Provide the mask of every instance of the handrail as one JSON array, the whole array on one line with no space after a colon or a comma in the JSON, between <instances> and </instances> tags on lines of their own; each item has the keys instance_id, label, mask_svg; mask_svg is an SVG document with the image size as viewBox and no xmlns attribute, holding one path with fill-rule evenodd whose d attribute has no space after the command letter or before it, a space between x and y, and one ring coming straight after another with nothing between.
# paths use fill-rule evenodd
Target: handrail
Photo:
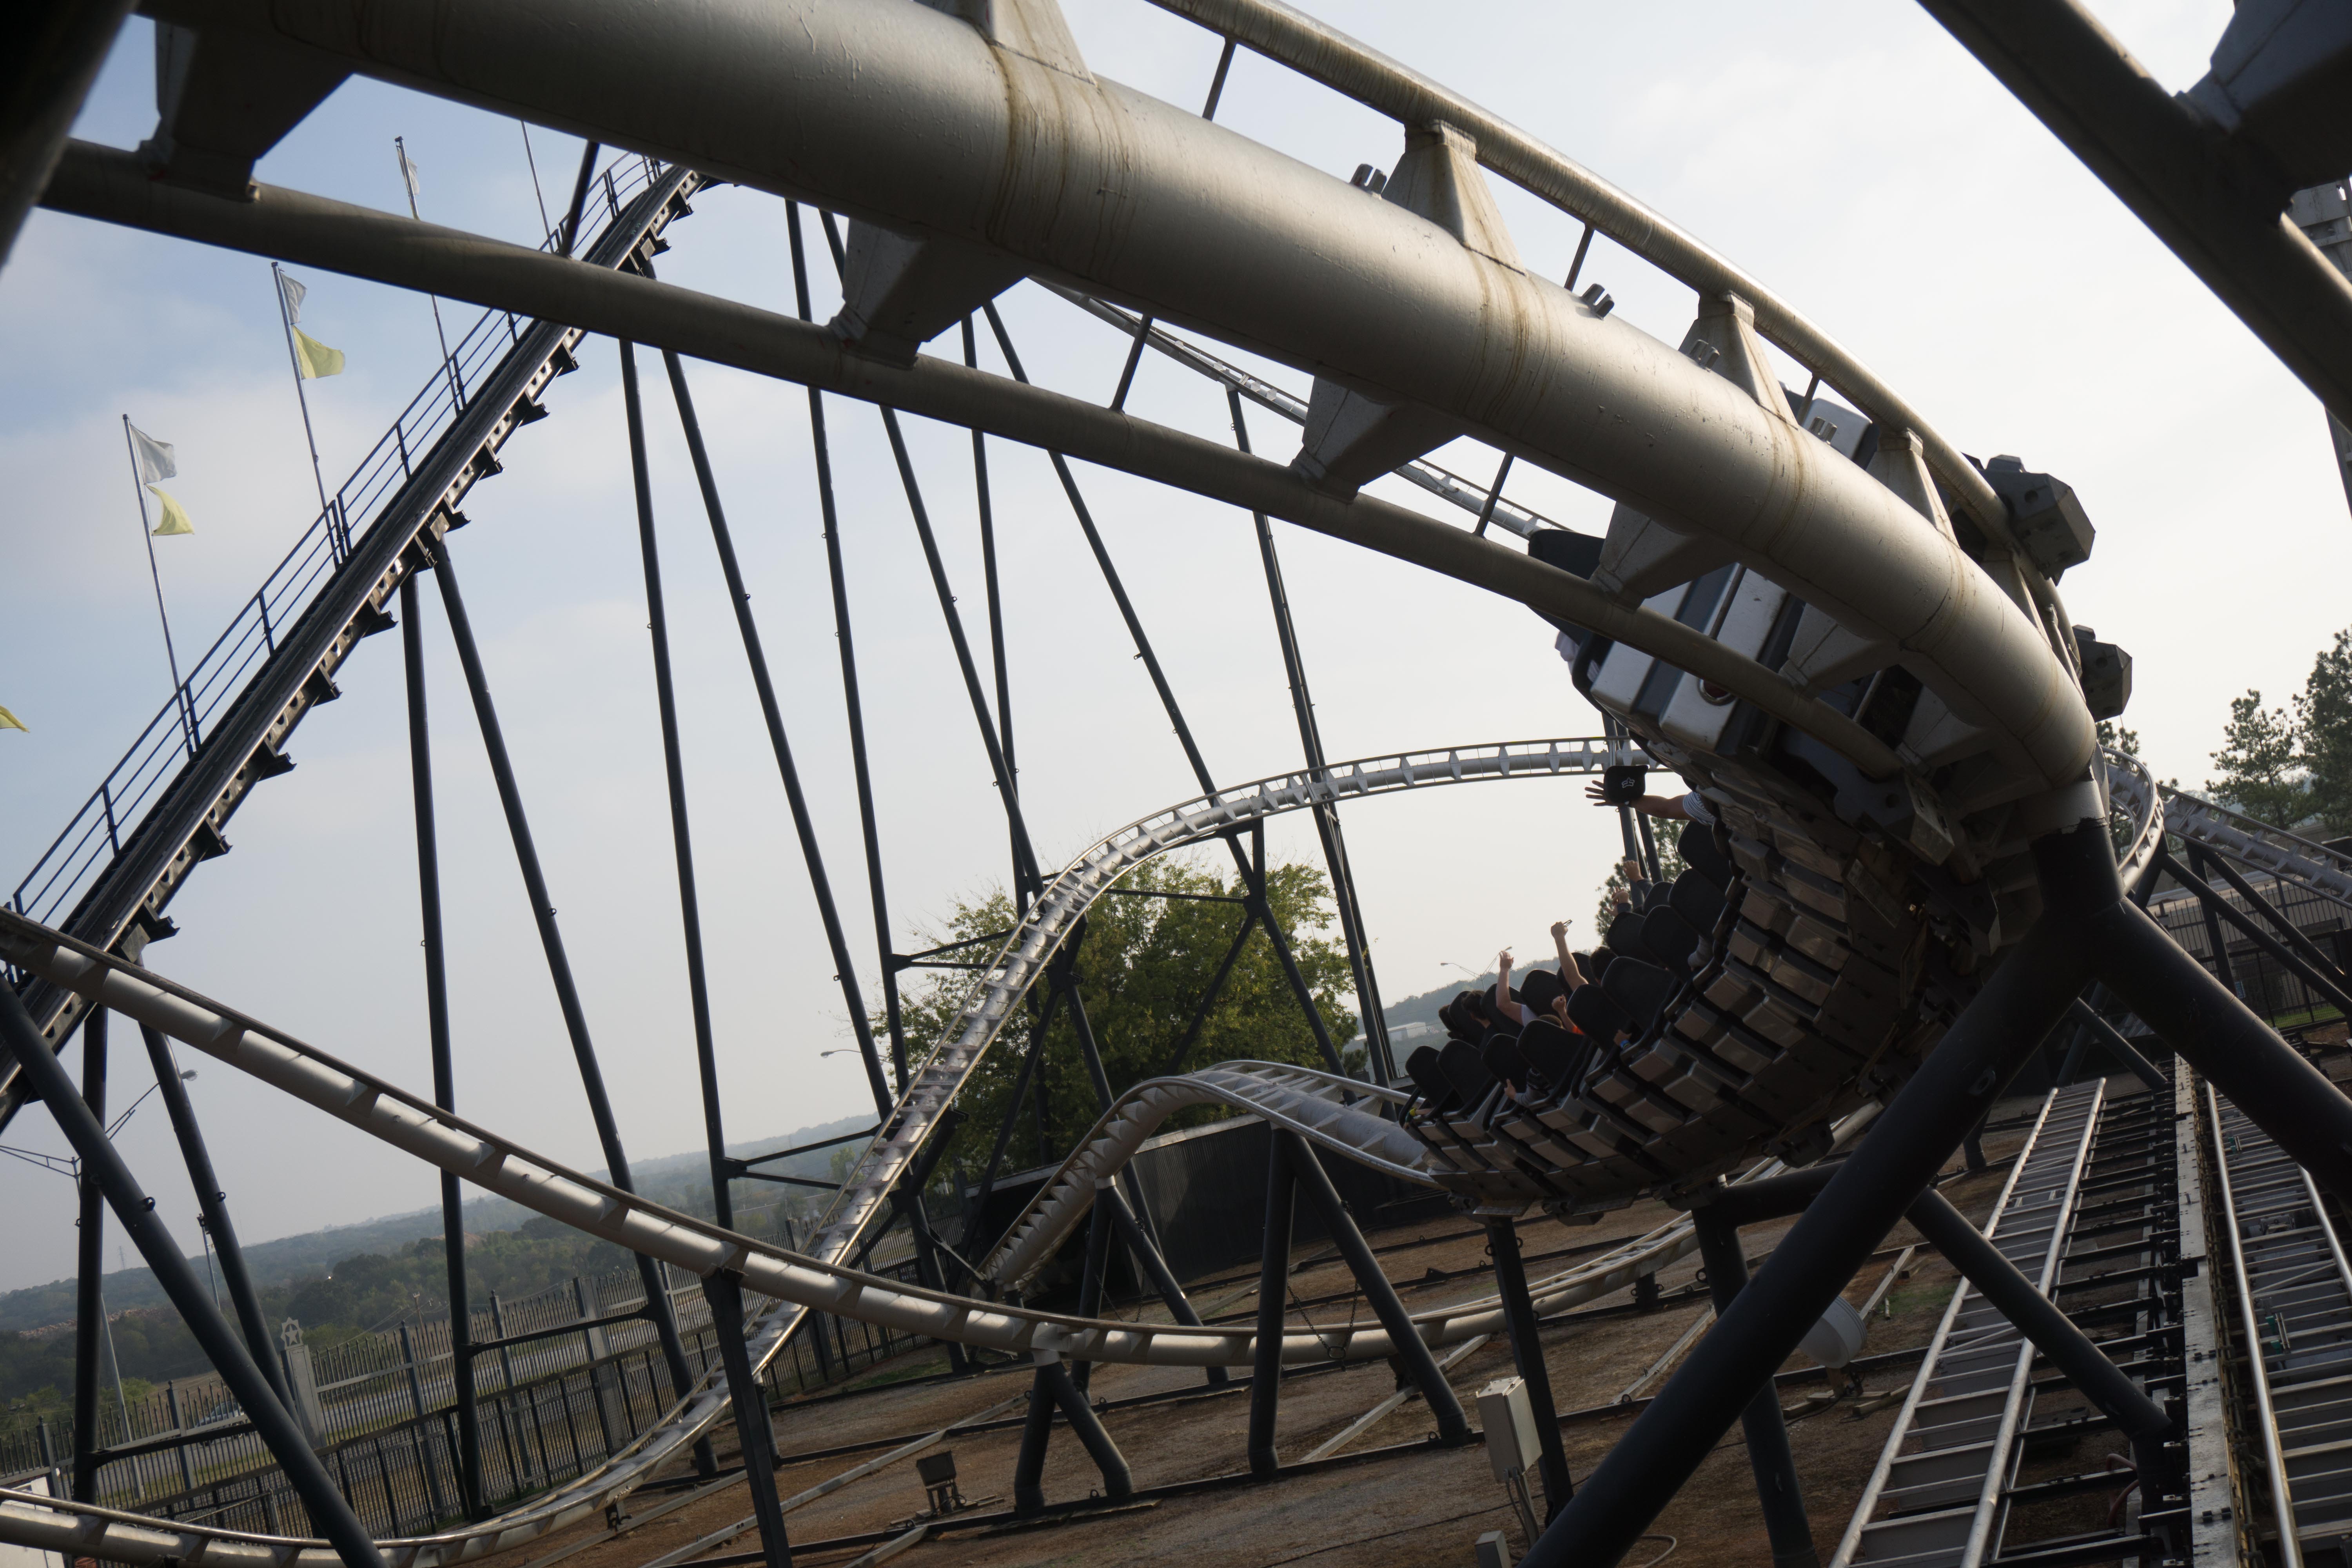
<instances>
[{"instance_id":1,"label":"handrail","mask_svg":"<svg viewBox=\"0 0 2352 1568\"><path fill-rule=\"evenodd\" d=\"M177 773L178 761L202 749L182 722L184 713L193 719L199 736L243 689L244 678L274 653L278 639L350 552L352 513L366 514L398 489L421 458L465 410L451 384L449 366L457 366L458 383L470 387L520 340L519 323L510 311L485 310L435 371L205 651L188 668L182 682L13 890L6 907L43 921L69 907L134 831L137 816ZM657 166L636 154L623 153L608 163L609 198L594 214L597 234L619 216L619 201L650 184Z\"/></svg>"}]
</instances>

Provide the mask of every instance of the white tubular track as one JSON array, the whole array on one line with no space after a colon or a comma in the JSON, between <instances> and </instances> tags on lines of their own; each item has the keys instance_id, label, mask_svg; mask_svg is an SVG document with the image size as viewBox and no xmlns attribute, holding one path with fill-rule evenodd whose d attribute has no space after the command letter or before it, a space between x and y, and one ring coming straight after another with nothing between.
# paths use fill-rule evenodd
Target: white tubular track
<instances>
[{"instance_id":1,"label":"white tubular track","mask_svg":"<svg viewBox=\"0 0 2352 1568\"><path fill-rule=\"evenodd\" d=\"M972 997L950 1026L945 1037L914 1069L899 1102L850 1174L811 1243L818 1256L842 1257L876 1215L940 1114L954 1099L1076 921L1119 878L1152 858L1285 813L1323 804L1433 785L1598 772L1610 763L1637 760L1637 750L1598 739L1538 741L1409 753L1331 765L1321 772L1304 770L1218 792L1138 821L1098 840L1055 878L976 981Z\"/></svg>"},{"instance_id":2,"label":"white tubular track","mask_svg":"<svg viewBox=\"0 0 2352 1568\"><path fill-rule=\"evenodd\" d=\"M2171 805L2165 800L2157 783L2138 759L2117 751L2102 750L2106 788L2112 811L2123 813L2132 824L2129 844L2118 851L2118 873L2126 889L2132 887L2158 855L2167 831L2182 831L2170 824Z\"/></svg>"},{"instance_id":3,"label":"white tubular track","mask_svg":"<svg viewBox=\"0 0 2352 1568\"><path fill-rule=\"evenodd\" d=\"M1254 1332L1106 1322L986 1304L908 1287L843 1267L922 1142L1076 919L1124 873L1159 854L1318 802L1451 784L1585 773L1638 753L1589 738L1448 749L1348 763L1244 784L1146 818L1100 840L1057 877L982 976L974 998L911 1078L908 1090L848 1179L805 1256L663 1208L540 1156L274 1028L41 925L0 910L0 956L252 1075L404 1151L541 1214L703 1277L720 1268L740 1271L749 1289L787 1303L753 1325L750 1347L755 1367L773 1358L807 1308L1020 1354L1052 1350L1094 1361L1244 1365L1254 1360ZM614 1458L536 1503L477 1530L387 1542L394 1568L429 1568L502 1552L587 1516L634 1488L723 1414L728 1399L713 1373ZM77 1545L75 1552L136 1563L182 1559L325 1564L335 1560L320 1544L151 1522L135 1530L103 1510L77 1515L86 1522L26 1524L20 1510L0 1509L0 1538L45 1547L59 1528L106 1535L104 1550ZM1688 1236L1659 1233L1546 1282L1537 1297L1554 1310L1613 1290L1688 1250ZM1285 1336L1286 1363L1387 1356L1389 1337L1375 1326ZM1231 1103L1265 1113L1291 1068L1262 1081L1232 1063L1221 1069ZM1286 1122L1350 1157L1389 1163L1378 1149L1353 1152L1303 1106ZM1457 1308L1430 1315L1436 1345L1486 1330ZM225 1542L261 1554L236 1557Z\"/></svg>"},{"instance_id":4,"label":"white tubular track","mask_svg":"<svg viewBox=\"0 0 2352 1568\"><path fill-rule=\"evenodd\" d=\"M2352 858L2315 842L2184 792L2166 788L2164 792L2164 830L2352 909Z\"/></svg>"}]
</instances>

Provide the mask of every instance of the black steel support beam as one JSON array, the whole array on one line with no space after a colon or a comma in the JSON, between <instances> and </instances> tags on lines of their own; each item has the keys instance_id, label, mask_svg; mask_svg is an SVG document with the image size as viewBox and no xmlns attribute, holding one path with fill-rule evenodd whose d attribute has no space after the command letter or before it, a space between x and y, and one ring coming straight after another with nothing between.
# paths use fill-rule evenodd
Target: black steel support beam
<instances>
[{"instance_id":1,"label":"black steel support beam","mask_svg":"<svg viewBox=\"0 0 2352 1568\"><path fill-rule=\"evenodd\" d=\"M1096 1202L1098 1206L1106 1206L1123 1240L1139 1262L1152 1288L1159 1293L1176 1322L1192 1327L1202 1327L1202 1321L1168 1265L1154 1237L1149 1233L1114 1185L1097 1185ZM1206 1368L1206 1382L1213 1385L1227 1383L1228 1374L1223 1366Z\"/></svg>"},{"instance_id":2,"label":"black steel support beam","mask_svg":"<svg viewBox=\"0 0 2352 1568\"><path fill-rule=\"evenodd\" d=\"M1755 1388L1740 1415L1774 1568L1816 1568L1819 1561L1776 1387L1769 1373ZM1711 1297L1720 1317L1748 1285L1748 1271L1736 1226L1706 1207L1695 1211L1693 1216Z\"/></svg>"},{"instance_id":3,"label":"black steel support beam","mask_svg":"<svg viewBox=\"0 0 2352 1568\"><path fill-rule=\"evenodd\" d=\"M770 741L853 1032L866 1069L877 1117L887 1119L895 1100L884 1074L811 816L801 784L761 638L679 356L665 351L664 361Z\"/></svg>"},{"instance_id":4,"label":"black steel support beam","mask_svg":"<svg viewBox=\"0 0 2352 1568\"><path fill-rule=\"evenodd\" d=\"M402 583L400 619L402 626L429 1046L436 1107L455 1111L454 1070L437 853L437 835L429 737L427 691L424 664L420 596L414 571ZM462 1193L458 1176L445 1171L440 1175L443 1238L451 1339L453 1390L457 1414L461 1504L468 1519L482 1517L484 1500L478 1404L470 1349L471 1318L464 1250Z\"/></svg>"},{"instance_id":5,"label":"black steel support beam","mask_svg":"<svg viewBox=\"0 0 2352 1568\"><path fill-rule=\"evenodd\" d=\"M47 184L66 144L70 128L131 10L131 0L45 0L23 7L10 26L12 44L0 68L0 264L5 262L26 219Z\"/></svg>"},{"instance_id":6,"label":"black steel support beam","mask_svg":"<svg viewBox=\"0 0 2352 1568\"><path fill-rule=\"evenodd\" d=\"M627 1193L635 1190L550 895L457 577L445 545L435 552L435 574L467 683L575 1060L612 1184ZM681 1397L693 1384L661 1273L651 1258L635 1253L635 1259L676 1394ZM707 1440L696 1448L703 1468L709 1468Z\"/></svg>"},{"instance_id":7,"label":"black steel support beam","mask_svg":"<svg viewBox=\"0 0 2352 1568\"><path fill-rule=\"evenodd\" d=\"M10 1051L78 1154L84 1180L100 1190L172 1303L265 1441L320 1532L350 1568L383 1568L383 1558L296 1423L204 1288L82 1095L79 1094L13 988L0 984L0 1042Z\"/></svg>"},{"instance_id":8,"label":"black steel support beam","mask_svg":"<svg viewBox=\"0 0 2352 1568\"><path fill-rule=\"evenodd\" d=\"M1470 1431L1459 1402L1419 1331L1411 1319L1311 1146L1295 1131L1272 1127L1269 1131L1297 1174L1299 1188L1315 1206L1374 1314L1388 1332L1396 1355L1424 1400L1437 1424L1439 1441L1447 1447L1470 1442Z\"/></svg>"},{"instance_id":9,"label":"black steel support beam","mask_svg":"<svg viewBox=\"0 0 2352 1568\"><path fill-rule=\"evenodd\" d=\"M709 1303L731 1398L745 1475L768 1568L790 1568L793 1559L774 1478L776 1452L766 1398L749 1359L744 1338L744 1308L740 1276L723 1268L703 1278L702 1288Z\"/></svg>"},{"instance_id":10,"label":"black steel support beam","mask_svg":"<svg viewBox=\"0 0 2352 1568\"><path fill-rule=\"evenodd\" d=\"M2132 1070L2152 1092L2169 1092L2170 1086L2161 1070L2133 1045L2107 1020L2097 1013L2085 1002L2078 997L2070 1010L2070 1016L2089 1037L2095 1038L2120 1062Z\"/></svg>"},{"instance_id":11,"label":"black steel support beam","mask_svg":"<svg viewBox=\"0 0 2352 1568\"><path fill-rule=\"evenodd\" d=\"M188 1095L164 1036L144 1024L140 1027L160 1092L192 1183L206 1229L220 1258L220 1267L240 1328L256 1364L283 1404L289 1397L276 1352L276 1342L269 1333L242 1251L226 1206L226 1198Z\"/></svg>"},{"instance_id":12,"label":"black steel support beam","mask_svg":"<svg viewBox=\"0 0 2352 1568\"><path fill-rule=\"evenodd\" d=\"M1923 6L2084 163L2339 418L2352 419L2352 286L2284 213L2291 187L2171 95L2075 0L1922 0Z\"/></svg>"},{"instance_id":13,"label":"black steel support beam","mask_svg":"<svg viewBox=\"0 0 2352 1568\"><path fill-rule=\"evenodd\" d=\"M1045 1507L1042 1482L1045 1456L1050 1438L1054 1411L1057 1406L1102 1476L1105 1497L1120 1501L1134 1494L1130 1468L1066 1366L1056 1356L1037 1363L1015 1471L1014 1513L1034 1513Z\"/></svg>"},{"instance_id":14,"label":"black steel support beam","mask_svg":"<svg viewBox=\"0 0 2352 1568\"><path fill-rule=\"evenodd\" d=\"M2105 821L2096 819L2035 843L2046 913L2007 956L1851 1155L1834 1169L1820 1197L1782 1239L1759 1271L1591 1476L1524 1560L1533 1568L1614 1563L1624 1554L1740 1414L1756 1387L1778 1367L2033 1052L2092 975L2079 925L2116 886Z\"/></svg>"},{"instance_id":15,"label":"black steel support beam","mask_svg":"<svg viewBox=\"0 0 2352 1568\"><path fill-rule=\"evenodd\" d=\"M1344 941L1362 1014L1370 1067L1376 1081L1385 1086L1394 1080L1396 1069L1353 878L1337 807L1327 801L1311 808L1330 879ZM1310 768L1321 770L1328 766L1269 520L1264 512L1253 510L1252 515L1305 761ZM1237 447L1245 453L1252 451L1240 393L1229 387L1228 403ZM1139 351L1150 328L1139 324L1137 340Z\"/></svg>"},{"instance_id":16,"label":"black steel support beam","mask_svg":"<svg viewBox=\"0 0 2352 1568\"><path fill-rule=\"evenodd\" d=\"M104 1201L100 1188L85 1169L77 1173L79 1211L76 1340L73 1391L74 1422L71 1495L76 1500L96 1503L98 1463L94 1457L100 1447L99 1370L106 1331L102 1296ZM83 1096L87 1110L102 1124L106 1110L110 1015L104 1007L92 1007L82 1025Z\"/></svg>"},{"instance_id":17,"label":"black steel support beam","mask_svg":"<svg viewBox=\"0 0 2352 1568\"><path fill-rule=\"evenodd\" d=\"M996 719L1000 743L1009 773L1017 783L1018 775L1002 593L985 433L976 426L971 429L975 500L989 627ZM960 324L964 365L977 371L977 339L971 318L968 314ZM1015 878L1015 916L1025 915L1029 892ZM1013 854L1017 872L1017 847Z\"/></svg>"},{"instance_id":18,"label":"black steel support beam","mask_svg":"<svg viewBox=\"0 0 2352 1568\"><path fill-rule=\"evenodd\" d=\"M1268 1124L1269 1153L1246 1453L1250 1471L1261 1477L1271 1477L1280 1469L1276 1436L1282 1374L1282 1352L1297 1176L1281 1140L1281 1131Z\"/></svg>"},{"instance_id":19,"label":"black steel support beam","mask_svg":"<svg viewBox=\"0 0 2352 1568\"><path fill-rule=\"evenodd\" d=\"M1234 937L1201 999L1184 1032L1171 1049L1158 1076L1166 1077L1181 1071L1256 924L1255 913L1246 908Z\"/></svg>"},{"instance_id":20,"label":"black steel support beam","mask_svg":"<svg viewBox=\"0 0 2352 1568\"><path fill-rule=\"evenodd\" d=\"M2352 989L2352 979L2269 900L2263 898L2223 856L2197 847L2191 849L2192 860L2202 868L2218 872L2230 886L2273 926L2280 937L2332 986L2339 997ZM2352 1008L2338 1003L2348 1017L2352 1017Z\"/></svg>"},{"instance_id":21,"label":"black steel support beam","mask_svg":"<svg viewBox=\"0 0 2352 1568\"><path fill-rule=\"evenodd\" d=\"M1102 574L1203 795L1214 795L1218 789L1087 507L1062 453L1049 448L1047 454ZM1235 839L1225 840L1256 904L1256 912L1274 943L1289 983L1332 1072L1345 1077L1345 1068L1309 988L1298 968L1289 942L1265 898L1262 830L1255 871ZM1028 378L992 301L982 308L1015 382L1027 386Z\"/></svg>"},{"instance_id":22,"label":"black steel support beam","mask_svg":"<svg viewBox=\"0 0 2352 1568\"><path fill-rule=\"evenodd\" d=\"M625 340L618 343L660 728L669 804L689 1003L711 1177L715 1218L723 1227L733 1228L733 1214L687 795L640 390L634 345ZM720 1269L703 1281L746 1464L746 1477L769 1568L789 1568L791 1553L772 1474L773 1447L764 1394L751 1370L743 1341L742 1303L737 1277ZM666 355L680 414L716 531L724 533L716 492L676 355Z\"/></svg>"},{"instance_id":23,"label":"black steel support beam","mask_svg":"<svg viewBox=\"0 0 2352 1568\"><path fill-rule=\"evenodd\" d=\"M1530 1294L1516 1226L1508 1217L1496 1216L1486 1220L1489 1250L1516 1367L1527 1388L1537 1424L1540 1447L1539 1468L1546 1498L1546 1521L1557 1515L1572 1495L1574 1489L1559 1433L1559 1415L1539 1335L1538 1322Z\"/></svg>"},{"instance_id":24,"label":"black steel support beam","mask_svg":"<svg viewBox=\"0 0 2352 1568\"><path fill-rule=\"evenodd\" d=\"M2192 845L2189 849L2189 867L2184 868L2176 861L2167 868L2182 887L2198 898L2204 910L2210 938L2221 959L2223 979L2238 990L2214 921L2216 918L2229 923L2264 954L2298 977L2307 986L2337 1008L2347 1018L2352 1018L2352 996L2267 933L2202 879L2201 873L2210 861L2202 850Z\"/></svg>"},{"instance_id":25,"label":"black steel support beam","mask_svg":"<svg viewBox=\"0 0 2352 1568\"><path fill-rule=\"evenodd\" d=\"M806 390L823 536L824 540L854 777L859 806L861 835L877 945L881 958L886 1028L890 1040L897 1084L902 1093L907 1080L903 1016L896 973L891 963L893 951L854 639L823 395L813 386ZM813 321L803 236L799 204L787 202L787 228L798 314L803 321Z\"/></svg>"}]
</instances>

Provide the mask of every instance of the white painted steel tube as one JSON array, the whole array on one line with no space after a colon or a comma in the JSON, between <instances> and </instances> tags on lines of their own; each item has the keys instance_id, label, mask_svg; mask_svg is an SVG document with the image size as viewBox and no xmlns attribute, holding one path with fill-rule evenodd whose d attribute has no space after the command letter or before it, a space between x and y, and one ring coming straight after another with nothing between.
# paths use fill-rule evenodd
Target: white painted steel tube
<instances>
[{"instance_id":1,"label":"white painted steel tube","mask_svg":"<svg viewBox=\"0 0 2352 1568\"><path fill-rule=\"evenodd\" d=\"M1387 399L1425 404L1540 465L1626 502L1671 528L1718 540L1743 561L1873 641L1884 641L1965 721L1988 730L2011 761L2054 788L2079 778L2094 752L2093 725L2072 679L2041 632L1959 549L1880 482L1668 344L1594 311L1561 288L1471 250L1437 225L1190 112L1099 78L1082 78L996 46L966 22L911 0L711 0L690 8L647 0L333 0L290 8L262 0L158 0L157 16L195 27L251 31L319 51L360 72L690 164L700 171L1013 259L1026 272L1080 288Z\"/></svg>"}]
</instances>

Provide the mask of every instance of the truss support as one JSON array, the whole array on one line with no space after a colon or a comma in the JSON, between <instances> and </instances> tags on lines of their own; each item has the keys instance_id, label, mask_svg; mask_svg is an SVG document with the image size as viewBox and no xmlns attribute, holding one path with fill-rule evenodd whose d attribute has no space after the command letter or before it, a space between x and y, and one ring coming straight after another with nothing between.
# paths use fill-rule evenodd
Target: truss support
<instances>
[{"instance_id":1,"label":"truss support","mask_svg":"<svg viewBox=\"0 0 2352 1568\"><path fill-rule=\"evenodd\" d=\"M445 545L436 552L436 577L470 695L560 1005L612 1184L625 1192L635 1193L635 1186L546 884L467 610ZM650 1258L635 1253L636 1266L676 1394L682 1397L693 1383L662 1273ZM697 1463L706 1475L714 1468L707 1439L697 1444Z\"/></svg>"},{"instance_id":2,"label":"truss support","mask_svg":"<svg viewBox=\"0 0 2352 1568\"><path fill-rule=\"evenodd\" d=\"M2202 879L2209 865L2220 865L2194 845L2189 847L2189 868L2170 860L2167 851L2168 870L2200 900L2215 952L2227 966L2226 950L2221 946L2216 920L2225 921L2261 951L2349 1017L2352 1017L2352 995L2321 971L2263 931ZM2234 978L2225 966L2224 980Z\"/></svg>"},{"instance_id":3,"label":"truss support","mask_svg":"<svg viewBox=\"0 0 2352 1568\"><path fill-rule=\"evenodd\" d=\"M1816 1568L1820 1561L1812 1538L1776 1385L1769 1374L1757 1387L1740 1415L1774 1568ZM1748 1285L1748 1271L1736 1224L1703 1206L1692 1215L1715 1308L1719 1318Z\"/></svg>"},{"instance_id":4,"label":"truss support","mask_svg":"<svg viewBox=\"0 0 2352 1568\"><path fill-rule=\"evenodd\" d=\"M1315 1207L1377 1319L1388 1331L1396 1354L1436 1421L1440 1443L1456 1447L1470 1441L1469 1428L1458 1400L1355 1222L1311 1146L1299 1134L1276 1127L1271 1133L1297 1174L1299 1188Z\"/></svg>"},{"instance_id":5,"label":"truss support","mask_svg":"<svg viewBox=\"0 0 2352 1568\"><path fill-rule=\"evenodd\" d=\"M764 1552L764 1568L790 1568L793 1559L775 1483L776 1457L768 1405L744 1344L744 1306L740 1275L720 1268L703 1278L702 1287L709 1305L726 1376L729 1383L744 1471Z\"/></svg>"},{"instance_id":6,"label":"truss support","mask_svg":"<svg viewBox=\"0 0 2352 1568\"><path fill-rule=\"evenodd\" d=\"M415 571L402 580L400 621L402 626L429 1043L436 1106L447 1112L455 1110L454 1072L446 967L420 602ZM470 1329L470 1306L465 1261L461 1186L456 1174L443 1171L440 1181L446 1285L450 1313L452 1382L457 1415L460 1500L468 1520L483 1517L484 1504L480 1427Z\"/></svg>"},{"instance_id":7,"label":"truss support","mask_svg":"<svg viewBox=\"0 0 2352 1568\"><path fill-rule=\"evenodd\" d=\"M288 1397L273 1340L268 1330L246 1261L226 1209L226 1200L193 1107L166 1040L153 1026L142 1025L142 1036L208 1234L220 1258L220 1267L240 1328L257 1366L283 1404Z\"/></svg>"},{"instance_id":8,"label":"truss support","mask_svg":"<svg viewBox=\"0 0 2352 1568\"><path fill-rule=\"evenodd\" d=\"M1254 1352L1253 1379L1247 1432L1247 1461L1254 1475L1272 1477L1280 1468L1276 1436L1282 1374L1282 1352L1297 1176L1282 1140L1284 1132L1268 1123L1268 1169Z\"/></svg>"},{"instance_id":9,"label":"truss support","mask_svg":"<svg viewBox=\"0 0 2352 1568\"><path fill-rule=\"evenodd\" d=\"M268 1445L318 1528L351 1568L384 1568L378 1548L336 1487L303 1433L221 1314L109 1138L102 1123L68 1079L12 986L0 985L0 1037L77 1152L85 1184L100 1191L171 1301Z\"/></svg>"},{"instance_id":10,"label":"truss support","mask_svg":"<svg viewBox=\"0 0 2352 1568\"><path fill-rule=\"evenodd\" d=\"M2034 844L2045 898L2045 914L1998 968L1766 1262L1538 1542L1525 1562L1533 1568L1614 1562L1629 1550L1823 1310L2043 1039L2092 975L2078 926L2117 887L2104 820L2091 820Z\"/></svg>"},{"instance_id":11,"label":"truss support","mask_svg":"<svg viewBox=\"0 0 2352 1568\"><path fill-rule=\"evenodd\" d=\"M1320 802L1312 808L1360 1002L1368 1048L1368 1061L1376 1081L1385 1086L1394 1080L1396 1068L1355 885L1336 805ZM1252 512L1304 756L1309 767L1322 771L1327 763L1269 521L1264 511ZM1228 388L1227 396L1237 446L1244 454L1252 451L1239 390Z\"/></svg>"},{"instance_id":12,"label":"truss support","mask_svg":"<svg viewBox=\"0 0 2352 1568\"><path fill-rule=\"evenodd\" d=\"M665 353L665 363L710 528L768 733L853 1032L866 1070L878 1117L888 1117L894 1097L886 1079L813 821L802 787L759 633L694 406L677 354Z\"/></svg>"},{"instance_id":13,"label":"truss support","mask_svg":"<svg viewBox=\"0 0 2352 1568\"><path fill-rule=\"evenodd\" d=\"M1546 1521L1566 1505L1574 1489L1559 1434L1556 1406L1515 1224L1507 1216L1492 1216L1486 1223L1496 1283L1517 1372L1526 1385L1535 1415L1540 1445L1539 1468L1546 1497Z\"/></svg>"},{"instance_id":14,"label":"truss support","mask_svg":"<svg viewBox=\"0 0 2352 1568\"><path fill-rule=\"evenodd\" d=\"M1043 1473L1055 1409L1059 1408L1102 1476L1105 1496L1117 1501L1133 1495L1130 1468L1069 1371L1055 1352L1040 1352L1014 1474L1014 1513L1030 1515L1044 1509Z\"/></svg>"},{"instance_id":15,"label":"truss support","mask_svg":"<svg viewBox=\"0 0 2352 1568\"><path fill-rule=\"evenodd\" d=\"M1097 1205L1108 1205L1112 1220L1128 1247L1140 1264L1153 1289L1159 1293L1177 1322L1198 1328L1203 1322L1166 1262L1158 1245L1114 1185L1097 1186ZM1206 1382L1212 1385L1224 1384L1230 1379L1223 1366L1213 1366L1206 1370Z\"/></svg>"},{"instance_id":16,"label":"truss support","mask_svg":"<svg viewBox=\"0 0 2352 1568\"><path fill-rule=\"evenodd\" d=\"M730 1230L734 1223L680 739L635 347L625 340L618 343L666 776L668 793L690 1010L710 1166L715 1218ZM765 1396L751 1367L743 1340L743 1306L737 1276L722 1268L702 1281L736 1421L745 1476L769 1568L790 1568L791 1552L775 1489L772 1438ZM676 357L666 356L715 528L723 529L709 471ZM867 1065L879 1076L869 1042Z\"/></svg>"},{"instance_id":17,"label":"truss support","mask_svg":"<svg viewBox=\"0 0 2352 1568\"><path fill-rule=\"evenodd\" d=\"M100 1447L99 1373L105 1324L102 1297L104 1199L99 1184L84 1171L77 1175L79 1215L72 1495L78 1501L97 1502L98 1464L93 1456ZM106 1108L109 1058L109 1013L104 1007L92 1007L82 1026L83 1101L89 1113L102 1124Z\"/></svg>"}]
</instances>

